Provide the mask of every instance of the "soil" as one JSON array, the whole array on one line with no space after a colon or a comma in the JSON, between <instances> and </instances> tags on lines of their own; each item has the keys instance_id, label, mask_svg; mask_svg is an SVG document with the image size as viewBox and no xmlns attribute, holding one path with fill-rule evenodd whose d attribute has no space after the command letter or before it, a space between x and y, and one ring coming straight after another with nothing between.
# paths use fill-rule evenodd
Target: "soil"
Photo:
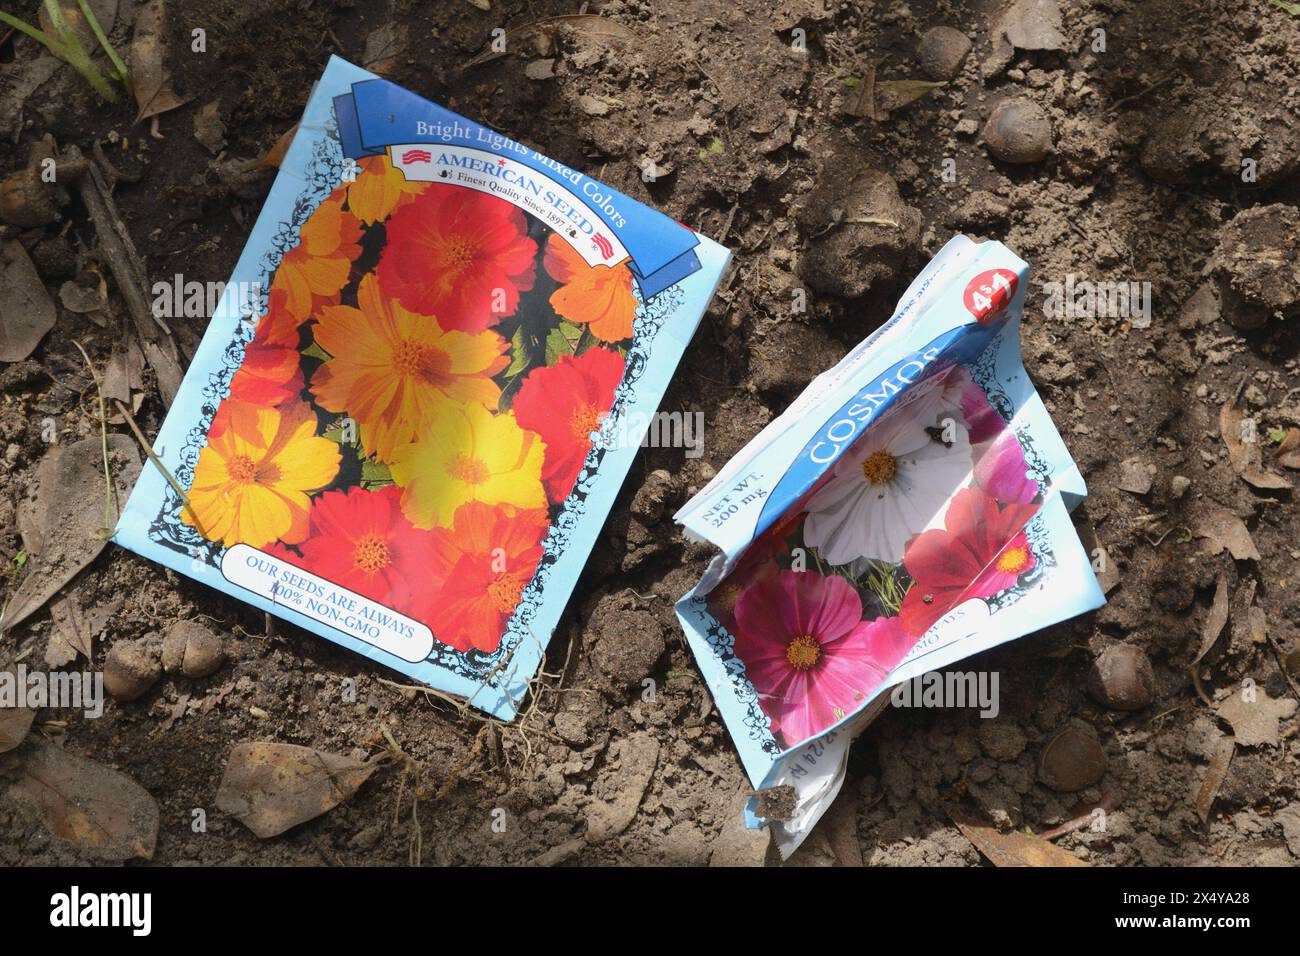
<instances>
[{"instance_id":1,"label":"soil","mask_svg":"<svg viewBox=\"0 0 1300 956\"><path fill-rule=\"evenodd\" d=\"M134 703L109 702L102 718L44 711L33 729L136 780L161 807L155 864L439 864L772 862L762 843L734 829L748 783L671 610L701 575L709 554L683 538L670 516L811 379L879 324L911 277L954 232L1003 241L1035 269L1023 331L1026 364L1090 486L1075 521L1106 558L1107 606L960 665L1000 673L1001 713L888 709L853 746L843 794L792 863L980 865L983 859L950 819L957 809L1037 834L1106 806L1105 827L1080 826L1054 842L1092 865L1293 864L1300 858L1299 724L1292 707L1275 736L1243 736L1204 822L1196 799L1229 726L1214 708L1247 681L1270 699L1293 698L1300 601L1296 511L1290 490L1246 483L1219 434L1220 407L1231 402L1257 423L1266 468L1280 432L1300 424L1295 284L1214 257L1242 210L1300 204L1300 19L1263 0L1062 2L1061 49L1010 49L989 25L997 4L956 0L846 3L835 0L612 0L585 6L631 30L623 42L571 30L516 42L519 52L469 67L492 33L578 9L560 2L443 3L195 0L169 6L169 63L184 106L162 115L157 140L126 103L107 108L69 68L54 73L1 128L0 175L18 171L42 134L89 152L97 140L123 175L114 197L152 281L228 279L272 176L231 182L229 161L261 157L294 122L330 52L363 63L367 36L387 22L405 27L407 43L389 78L598 177L731 247L736 260L667 394L665 409L705 413L703 456L647 447L635 463L558 631L526 717L503 726L404 686L398 676L111 545L75 581L86 607L119 605L93 649L97 670L115 642L157 643L176 620L199 620L221 636L226 663L198 681L170 672ZM44 421L55 420L60 443L99 435L95 386L73 340L102 368L129 326L126 307L110 276L108 307L98 315L59 309L58 325L28 360L0 369L0 552L8 562L24 550L17 515L47 448ZM412 762L390 761L341 806L276 838L261 840L213 805L228 756L237 741L277 740L362 759L387 751L385 727ZM955 80L906 106L860 115L861 83L917 78L919 35L946 24L974 43ZM28 247L51 293L99 258L86 212L74 201L50 227L7 231ZM1046 111L1055 141L1047 159L1013 166L990 157L980 132L997 102L1025 96ZM1149 318L1049 315L1044 286L1076 280L1152 283ZM1136 711L1108 709L1087 692L1093 659L1118 641L1144 649L1152 664L1154 700ZM18 804L0 797L0 864L80 863L87 852L50 834ZM1105 775L1076 793L1048 789L1038 764L1064 728L1097 737ZM42 659L54 623L44 609L0 637L0 661ZM1205 547L1203 516L1227 510L1244 521L1259 557ZM227 131L217 158L194 138L194 114L214 102ZM1223 634L1192 672L1217 592L1235 599ZM166 410L148 372L138 422L152 436ZM39 52L22 36L0 46L9 79ZM137 4L122 0L111 36L126 50ZM206 320L172 321L188 358ZM206 30L207 53L192 52L192 30ZM1233 321L1263 301L1274 315Z\"/></svg>"}]
</instances>

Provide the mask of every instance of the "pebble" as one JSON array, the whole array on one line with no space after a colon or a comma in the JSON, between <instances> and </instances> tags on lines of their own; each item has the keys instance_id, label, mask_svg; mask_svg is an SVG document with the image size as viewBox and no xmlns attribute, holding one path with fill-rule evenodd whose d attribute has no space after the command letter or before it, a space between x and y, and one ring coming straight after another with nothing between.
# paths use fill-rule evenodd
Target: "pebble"
<instances>
[{"instance_id":1,"label":"pebble","mask_svg":"<svg viewBox=\"0 0 1300 956\"><path fill-rule=\"evenodd\" d=\"M1175 475L1171 480L1171 493L1176 498L1181 498L1189 489L1191 485L1191 480L1185 476L1179 475Z\"/></svg>"},{"instance_id":2,"label":"pebble","mask_svg":"<svg viewBox=\"0 0 1300 956\"><path fill-rule=\"evenodd\" d=\"M182 673L185 677L196 679L208 676L217 671L224 662L224 653L220 638L205 627L193 621L182 620L175 623L165 635L162 647L162 666L169 673Z\"/></svg>"},{"instance_id":3,"label":"pebble","mask_svg":"<svg viewBox=\"0 0 1300 956\"><path fill-rule=\"evenodd\" d=\"M107 656L104 667L104 687L113 698L119 701L133 701L144 695L160 678L162 671L158 659L149 647L142 641L119 641L112 646Z\"/></svg>"},{"instance_id":4,"label":"pebble","mask_svg":"<svg viewBox=\"0 0 1300 956\"><path fill-rule=\"evenodd\" d=\"M1153 469L1140 459L1132 458L1122 462L1120 466L1120 479L1118 485L1120 489L1134 494L1141 495L1148 493L1152 486Z\"/></svg>"},{"instance_id":5,"label":"pebble","mask_svg":"<svg viewBox=\"0 0 1300 956\"><path fill-rule=\"evenodd\" d=\"M1040 781L1051 789L1060 792L1075 792L1096 784L1105 773L1107 763L1105 754L1095 734L1089 730L1068 726L1059 732L1045 747L1040 758L1038 773Z\"/></svg>"},{"instance_id":6,"label":"pebble","mask_svg":"<svg viewBox=\"0 0 1300 956\"><path fill-rule=\"evenodd\" d=\"M1021 164L1037 162L1046 157L1052 148L1052 126L1044 110L1036 102L1024 97L1011 97L1000 102L994 109L984 129L984 139L991 153L997 158L1009 163Z\"/></svg>"},{"instance_id":7,"label":"pebble","mask_svg":"<svg viewBox=\"0 0 1300 956\"><path fill-rule=\"evenodd\" d=\"M1154 697L1155 681L1152 666L1146 653L1139 647L1129 644L1115 644L1105 649L1094 661L1087 678L1088 692L1098 703L1113 710L1136 711L1149 705Z\"/></svg>"},{"instance_id":8,"label":"pebble","mask_svg":"<svg viewBox=\"0 0 1300 956\"><path fill-rule=\"evenodd\" d=\"M959 74L972 45L968 37L952 27L939 26L926 31L922 36L918 47L917 58L923 75L934 81L950 81Z\"/></svg>"}]
</instances>

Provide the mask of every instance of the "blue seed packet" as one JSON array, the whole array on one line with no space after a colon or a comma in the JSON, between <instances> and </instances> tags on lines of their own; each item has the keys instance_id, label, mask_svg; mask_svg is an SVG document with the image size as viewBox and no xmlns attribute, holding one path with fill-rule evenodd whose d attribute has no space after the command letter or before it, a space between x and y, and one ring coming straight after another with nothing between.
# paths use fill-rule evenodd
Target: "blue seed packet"
<instances>
[{"instance_id":1,"label":"blue seed packet","mask_svg":"<svg viewBox=\"0 0 1300 956\"><path fill-rule=\"evenodd\" d=\"M115 531L117 543L506 720L513 718L640 443L730 257L723 247L575 169L335 57L314 90L260 216L156 441L155 453L177 484L155 466L144 469ZM157 305L172 299L164 284Z\"/></svg>"},{"instance_id":2,"label":"blue seed packet","mask_svg":"<svg viewBox=\"0 0 1300 956\"><path fill-rule=\"evenodd\" d=\"M1092 566L1067 514L1086 494L1085 484L1022 365L1018 338L1029 267L1001 244L954 237L909 286L892 317L833 368L822 374L675 516L688 532L720 550L701 580L677 605L678 617L755 788L792 784L798 797L793 818L772 823L783 853L795 848L840 789L849 742L890 700L888 691L964 658L1102 605L1104 600Z\"/></svg>"}]
</instances>

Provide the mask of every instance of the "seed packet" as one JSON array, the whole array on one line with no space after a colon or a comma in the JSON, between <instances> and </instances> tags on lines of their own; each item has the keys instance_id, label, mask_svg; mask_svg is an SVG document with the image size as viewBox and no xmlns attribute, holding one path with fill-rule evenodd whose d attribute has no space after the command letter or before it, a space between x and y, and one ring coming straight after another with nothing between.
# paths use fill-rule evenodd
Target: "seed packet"
<instances>
[{"instance_id":1,"label":"seed packet","mask_svg":"<svg viewBox=\"0 0 1300 956\"><path fill-rule=\"evenodd\" d=\"M909 286L892 317L833 368L817 377L785 413L772 422L675 516L688 532L720 549L702 579L676 606L679 618L755 788L793 785L797 799L791 818L771 822L783 853L795 849L840 788L849 743L889 702L888 689L992 647L1099 606L1105 601L1067 512L1087 494L1083 480L1022 365L1018 335L1029 267L1004 246L954 237Z\"/></svg>"},{"instance_id":2,"label":"seed packet","mask_svg":"<svg viewBox=\"0 0 1300 956\"><path fill-rule=\"evenodd\" d=\"M313 93L268 199L155 444L160 468L145 468L115 532L118 543L503 719L513 717L659 402L728 261L724 248L576 170L334 57Z\"/></svg>"}]
</instances>

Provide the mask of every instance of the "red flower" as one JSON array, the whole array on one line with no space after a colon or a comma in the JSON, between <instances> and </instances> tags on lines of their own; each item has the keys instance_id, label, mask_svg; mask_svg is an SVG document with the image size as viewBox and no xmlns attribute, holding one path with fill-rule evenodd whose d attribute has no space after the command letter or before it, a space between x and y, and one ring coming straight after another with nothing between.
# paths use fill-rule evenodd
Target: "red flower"
<instances>
[{"instance_id":1,"label":"red flower","mask_svg":"<svg viewBox=\"0 0 1300 956\"><path fill-rule=\"evenodd\" d=\"M568 497L592 446L592 436L612 407L614 393L624 374L625 360L615 352L593 346L578 357L562 356L553 366L537 368L529 374L519 391L512 406L519 426L541 436L546 445L542 477L550 502L557 503Z\"/></svg>"},{"instance_id":2,"label":"red flower","mask_svg":"<svg viewBox=\"0 0 1300 956\"><path fill-rule=\"evenodd\" d=\"M231 396L253 404L275 406L299 397L304 385L300 354L298 350L300 321L286 309L286 291L273 289L269 295L267 312L258 322L254 337L245 350L244 362L232 378L230 390Z\"/></svg>"},{"instance_id":3,"label":"red flower","mask_svg":"<svg viewBox=\"0 0 1300 956\"><path fill-rule=\"evenodd\" d=\"M387 225L387 242L377 270L382 285L411 312L436 317L442 329L480 332L516 311L520 293L533 289L536 243L526 235L526 219L520 210L504 200L461 187L436 184L394 212Z\"/></svg>"},{"instance_id":4,"label":"red flower","mask_svg":"<svg viewBox=\"0 0 1300 956\"><path fill-rule=\"evenodd\" d=\"M919 637L942 616L967 599L989 597L1015 584L1020 576L1036 563L1023 528L1038 510L1036 505L1013 503L1000 510L996 500L977 488L967 488L955 494L944 517L945 528L925 531L911 542L904 555L904 565L914 581L899 610L906 632Z\"/></svg>"},{"instance_id":5,"label":"red flower","mask_svg":"<svg viewBox=\"0 0 1300 956\"><path fill-rule=\"evenodd\" d=\"M491 506L475 501L457 508L452 529L436 528L430 532L434 545L433 559L429 566L432 578L440 583L432 599L430 623L438 640L463 652L473 648L492 653L499 647L507 622L514 613L524 587L531 581L544 551L540 543L550 522L545 510L518 510L508 506Z\"/></svg>"},{"instance_id":6,"label":"red flower","mask_svg":"<svg viewBox=\"0 0 1300 956\"><path fill-rule=\"evenodd\" d=\"M401 489L394 485L373 491L352 488L346 491L330 491L315 498L310 512L308 537L300 544L301 558L279 546L268 550L302 568L387 607L420 620L432 621L427 611L432 589L428 576L435 557L432 534L416 529L404 516L400 507Z\"/></svg>"}]
</instances>

